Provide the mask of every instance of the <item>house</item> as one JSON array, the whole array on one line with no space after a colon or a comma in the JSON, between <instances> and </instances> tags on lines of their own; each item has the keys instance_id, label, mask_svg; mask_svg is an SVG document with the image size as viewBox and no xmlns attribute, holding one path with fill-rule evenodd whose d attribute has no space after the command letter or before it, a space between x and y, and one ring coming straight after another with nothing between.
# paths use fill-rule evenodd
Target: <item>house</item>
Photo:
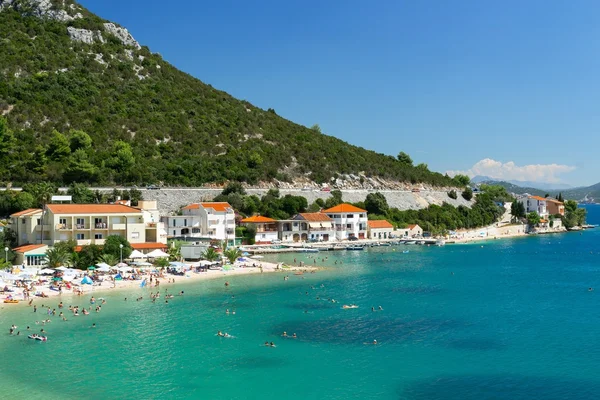
<instances>
[{"instance_id":1,"label":"house","mask_svg":"<svg viewBox=\"0 0 600 400\"><path fill-rule=\"evenodd\" d=\"M336 239L341 240L345 240L354 237L361 239L367 238L367 211L345 203L333 207L323 211L322 212L330 217L333 221L333 223Z\"/></svg>"},{"instance_id":2,"label":"house","mask_svg":"<svg viewBox=\"0 0 600 400\"><path fill-rule=\"evenodd\" d=\"M164 251L164 252L168 252L168 245L165 243L161 243L157 242L155 243L151 242L147 242L145 243L132 243L131 246L133 250L137 250L144 254L146 254L158 249Z\"/></svg>"},{"instance_id":3,"label":"house","mask_svg":"<svg viewBox=\"0 0 600 400\"><path fill-rule=\"evenodd\" d=\"M335 239L335 233L332 219L327 215L323 213L299 213L291 219L293 220L279 221L279 238L285 242L295 242L311 240L312 241L327 242Z\"/></svg>"},{"instance_id":4,"label":"house","mask_svg":"<svg viewBox=\"0 0 600 400\"><path fill-rule=\"evenodd\" d=\"M120 204L47 204L45 210L37 209L26 210L10 215L10 221L11 229L16 233L18 245L33 244L44 244L50 246L62 241L74 240L78 246L93 244L102 245L107 236L114 235L119 235L125 238L132 244L137 243L155 242L166 243L166 234L161 223L158 222L158 210L156 206L156 201L140 201L137 208Z\"/></svg>"},{"instance_id":5,"label":"house","mask_svg":"<svg viewBox=\"0 0 600 400\"><path fill-rule=\"evenodd\" d=\"M278 240L278 225L277 220L270 218L262 216L253 216L241 220L242 225L247 227L252 226L256 229L255 239L255 243L271 243L275 240Z\"/></svg>"},{"instance_id":6,"label":"house","mask_svg":"<svg viewBox=\"0 0 600 400\"><path fill-rule=\"evenodd\" d=\"M539 196L524 196L526 197L519 198L518 201L523 204L526 214L533 212L537 212L540 217L548 217L547 204L547 199Z\"/></svg>"},{"instance_id":7,"label":"house","mask_svg":"<svg viewBox=\"0 0 600 400\"><path fill-rule=\"evenodd\" d=\"M48 248L48 246L44 244L31 244L17 247L13 249L14 254L15 252L16 257L14 261L14 265L31 266L41 266L46 264L46 255Z\"/></svg>"},{"instance_id":8,"label":"house","mask_svg":"<svg viewBox=\"0 0 600 400\"><path fill-rule=\"evenodd\" d=\"M423 233L423 229L417 224L411 224L406 228L399 229L401 236L408 237L422 237Z\"/></svg>"},{"instance_id":9,"label":"house","mask_svg":"<svg viewBox=\"0 0 600 400\"><path fill-rule=\"evenodd\" d=\"M546 205L547 211L549 215L559 215L564 216L565 214L565 210L564 203L554 199L548 198L546 200Z\"/></svg>"},{"instance_id":10,"label":"house","mask_svg":"<svg viewBox=\"0 0 600 400\"><path fill-rule=\"evenodd\" d=\"M173 216L162 216L161 220L165 224L167 232L169 238L200 238L216 240L226 240L231 241L235 239L235 214L231 205L226 202L202 202L200 203L193 203L186 206L181 210L181 215Z\"/></svg>"},{"instance_id":11,"label":"house","mask_svg":"<svg viewBox=\"0 0 600 400\"><path fill-rule=\"evenodd\" d=\"M385 239L390 238L392 234L394 229L392 224L386 220L368 220L368 237L371 239Z\"/></svg>"}]
</instances>

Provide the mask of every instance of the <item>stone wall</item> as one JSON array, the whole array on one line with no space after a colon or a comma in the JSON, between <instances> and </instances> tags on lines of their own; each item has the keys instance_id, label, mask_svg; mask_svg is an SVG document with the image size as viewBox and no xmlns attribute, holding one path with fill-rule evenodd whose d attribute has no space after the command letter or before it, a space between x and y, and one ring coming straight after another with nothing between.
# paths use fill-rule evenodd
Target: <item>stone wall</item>
<instances>
[{"instance_id":1,"label":"stone wall","mask_svg":"<svg viewBox=\"0 0 600 400\"><path fill-rule=\"evenodd\" d=\"M141 189L144 200L157 200L161 215L165 215L176 212L181 207L191 203L203 201L210 201L217 195L221 193L222 189L173 189L169 188L154 190ZM470 207L471 203L464 200L460 195L460 190L456 200L449 198L446 191L421 191L417 193L406 191L383 190L379 192L384 194L390 207L396 207L402 210L427 208L431 203L441 205L444 201L455 206L462 205ZM279 189L282 196L288 194L305 197L310 204L318 198L327 199L331 193L322 191L291 189ZM370 191L366 190L342 190L344 201L355 203L364 200ZM269 189L247 189L247 194L255 194L260 197L266 193Z\"/></svg>"}]
</instances>

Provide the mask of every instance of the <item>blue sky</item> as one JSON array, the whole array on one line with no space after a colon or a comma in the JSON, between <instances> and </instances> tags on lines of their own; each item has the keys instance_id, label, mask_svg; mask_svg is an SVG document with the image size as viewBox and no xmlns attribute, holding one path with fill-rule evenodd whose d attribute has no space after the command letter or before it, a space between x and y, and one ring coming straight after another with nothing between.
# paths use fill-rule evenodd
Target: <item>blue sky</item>
<instances>
[{"instance_id":1,"label":"blue sky","mask_svg":"<svg viewBox=\"0 0 600 400\"><path fill-rule=\"evenodd\" d=\"M426 162L432 170L489 174L499 178L563 182L580 185L600 182L599 133L600 75L600 26L597 22L600 3L589 1L459 1L453 2L321 0L249 1L80 0L88 9L129 29L136 39L183 71L262 108L274 108L279 115L304 125L320 124L323 132L360 146L395 156L401 150L410 154L416 162Z\"/></svg>"}]
</instances>

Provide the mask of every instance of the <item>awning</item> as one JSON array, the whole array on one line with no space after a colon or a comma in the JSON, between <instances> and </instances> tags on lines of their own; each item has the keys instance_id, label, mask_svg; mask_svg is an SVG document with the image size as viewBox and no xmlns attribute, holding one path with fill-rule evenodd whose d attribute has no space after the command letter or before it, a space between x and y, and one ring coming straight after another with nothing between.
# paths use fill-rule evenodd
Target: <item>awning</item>
<instances>
[{"instance_id":1,"label":"awning","mask_svg":"<svg viewBox=\"0 0 600 400\"><path fill-rule=\"evenodd\" d=\"M331 222L309 222L309 227L312 228L330 228L332 227Z\"/></svg>"}]
</instances>

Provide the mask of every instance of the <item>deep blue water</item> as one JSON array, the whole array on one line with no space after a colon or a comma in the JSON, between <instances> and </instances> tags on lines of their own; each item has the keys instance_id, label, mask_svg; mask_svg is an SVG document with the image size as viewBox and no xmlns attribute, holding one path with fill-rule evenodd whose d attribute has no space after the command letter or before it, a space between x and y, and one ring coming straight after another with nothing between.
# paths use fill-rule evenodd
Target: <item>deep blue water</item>
<instances>
[{"instance_id":1,"label":"deep blue water","mask_svg":"<svg viewBox=\"0 0 600 400\"><path fill-rule=\"evenodd\" d=\"M283 280L283 274L268 274L228 279L231 285L224 288L225 279L177 286L186 290L185 296L154 304L147 299L148 289L110 295L102 313L60 322L57 318L45 328L50 338L46 344L8 335L8 327L15 322L21 330L43 316L25 307L5 307L0 313L1 397L36 399L124 398L315 399L560 399L597 398L600 391L600 355L597 337L600 327L600 229L583 232L549 235L443 247L403 246L355 252L320 253L329 270ZM600 206L589 206L588 223L600 223ZM218 329L236 336L230 340L214 336ZM298 340L281 338L281 332L297 333ZM359 309L341 310L341 304L357 303ZM260 346L265 341L275 341L277 348ZM140 292L146 296L143 302L132 301ZM370 307L382 305L383 311L372 312ZM227 308L236 310L236 315L224 314ZM366 345L376 339L379 345ZM72 302L85 304L82 298Z\"/></svg>"}]
</instances>

